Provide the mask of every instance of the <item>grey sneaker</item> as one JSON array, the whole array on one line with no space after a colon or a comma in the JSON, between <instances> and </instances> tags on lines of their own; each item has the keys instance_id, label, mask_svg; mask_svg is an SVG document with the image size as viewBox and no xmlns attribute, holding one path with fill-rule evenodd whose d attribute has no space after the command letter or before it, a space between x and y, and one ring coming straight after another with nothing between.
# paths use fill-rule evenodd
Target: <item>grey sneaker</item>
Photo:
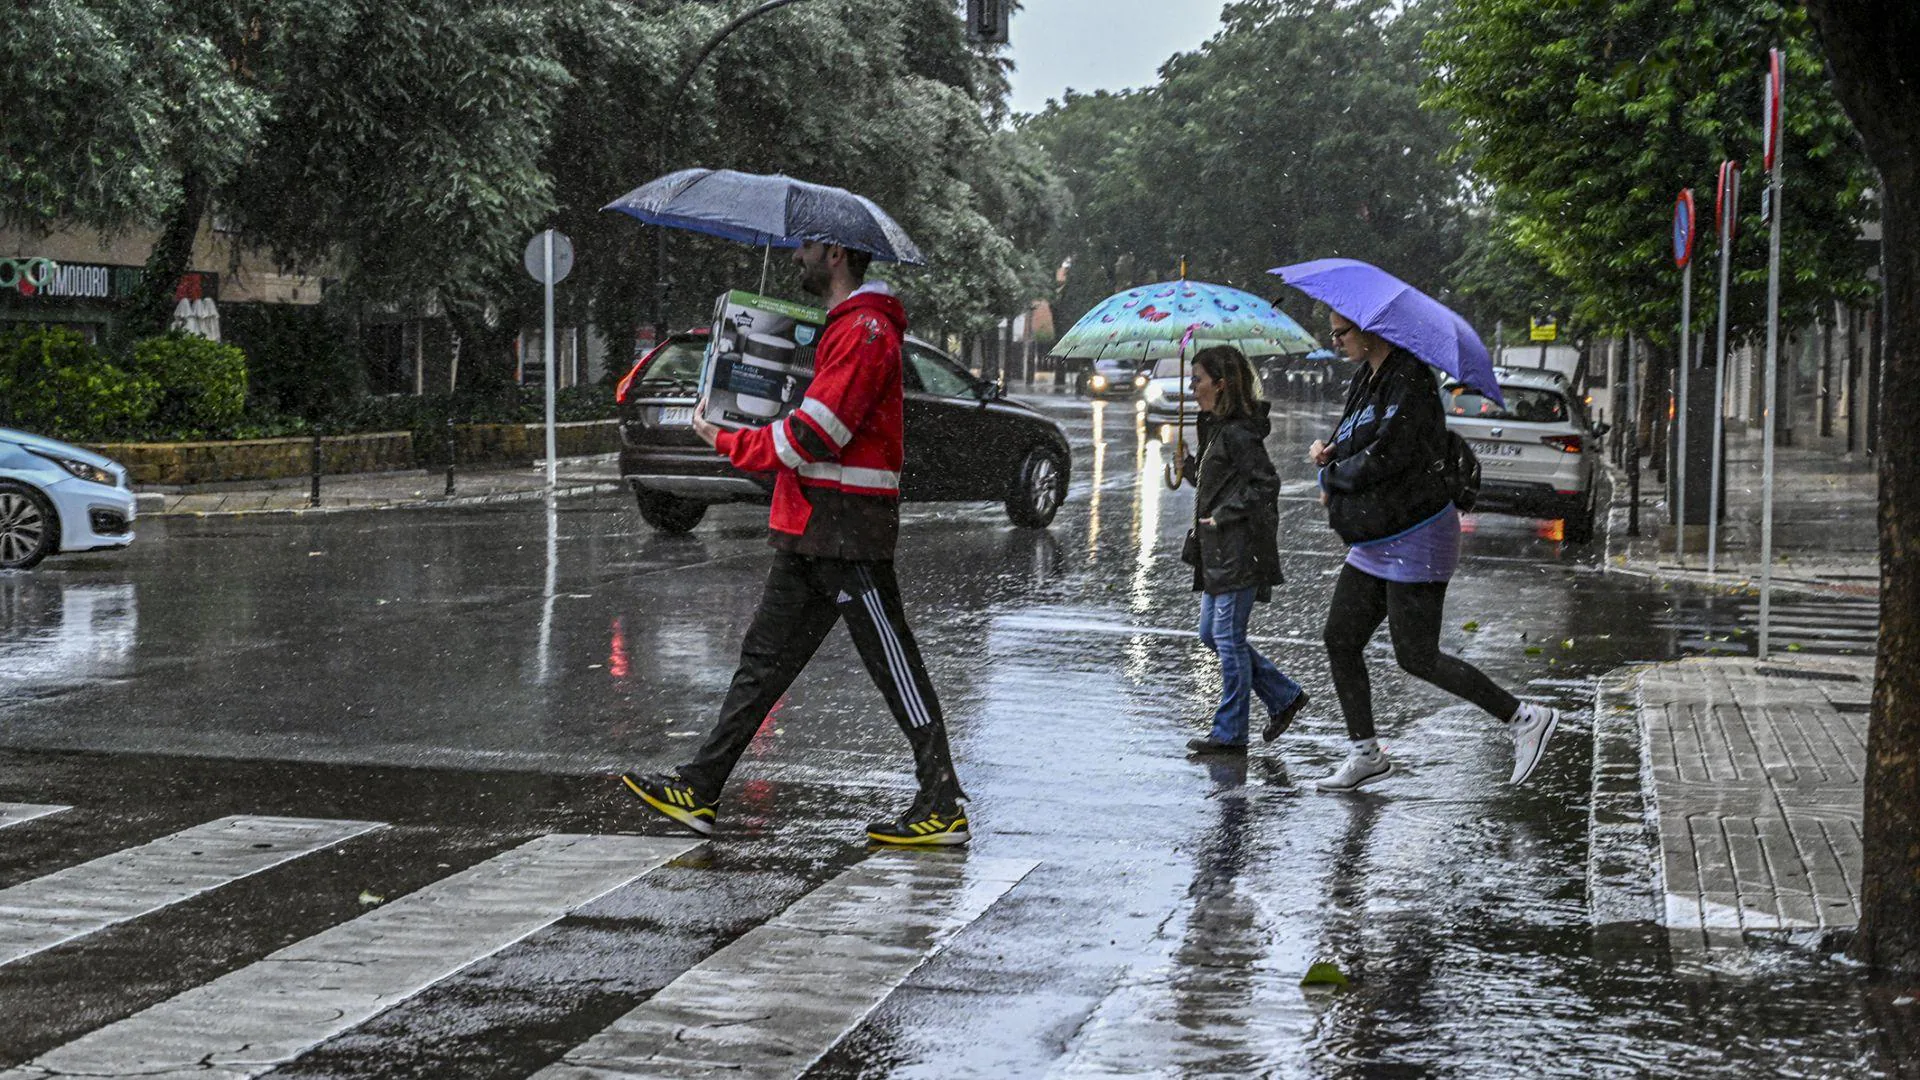
<instances>
[{"instance_id":1,"label":"grey sneaker","mask_svg":"<svg viewBox=\"0 0 1920 1080\"><path fill-rule=\"evenodd\" d=\"M1522 703L1514 718L1509 723L1509 730L1514 743L1514 766L1509 782L1516 785L1525 781L1535 769L1542 758L1547 744L1556 729L1561 717L1559 710L1530 703Z\"/></svg>"},{"instance_id":2,"label":"grey sneaker","mask_svg":"<svg viewBox=\"0 0 1920 1080\"><path fill-rule=\"evenodd\" d=\"M1339 792L1350 791L1388 776L1393 772L1393 764L1382 751L1368 755L1354 750L1334 773L1315 782L1316 789L1325 792Z\"/></svg>"}]
</instances>

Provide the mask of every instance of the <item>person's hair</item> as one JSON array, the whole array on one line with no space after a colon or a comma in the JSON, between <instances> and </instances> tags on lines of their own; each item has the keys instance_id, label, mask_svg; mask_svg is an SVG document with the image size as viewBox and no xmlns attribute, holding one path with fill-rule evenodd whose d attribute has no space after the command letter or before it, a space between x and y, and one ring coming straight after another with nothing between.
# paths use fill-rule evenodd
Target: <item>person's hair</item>
<instances>
[{"instance_id":1,"label":"person's hair","mask_svg":"<svg viewBox=\"0 0 1920 1080\"><path fill-rule=\"evenodd\" d=\"M1227 345L1218 345L1203 349L1193 356L1193 365L1205 371L1210 379L1220 384L1213 411L1215 418L1230 419L1252 413L1254 402L1260 400L1259 390L1249 362L1237 348Z\"/></svg>"},{"instance_id":2,"label":"person's hair","mask_svg":"<svg viewBox=\"0 0 1920 1080\"><path fill-rule=\"evenodd\" d=\"M872 253L857 249L843 246L842 249L845 255L845 264L851 276L855 282L863 282L873 257Z\"/></svg>"}]
</instances>

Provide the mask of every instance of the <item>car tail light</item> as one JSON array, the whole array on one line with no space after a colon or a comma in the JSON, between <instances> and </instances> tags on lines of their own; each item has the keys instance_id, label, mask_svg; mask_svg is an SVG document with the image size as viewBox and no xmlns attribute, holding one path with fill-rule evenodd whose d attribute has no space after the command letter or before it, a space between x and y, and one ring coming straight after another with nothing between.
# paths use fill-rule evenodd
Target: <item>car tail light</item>
<instances>
[{"instance_id":1,"label":"car tail light","mask_svg":"<svg viewBox=\"0 0 1920 1080\"><path fill-rule=\"evenodd\" d=\"M1547 445L1564 453L1575 454L1580 453L1583 448L1582 435L1553 435L1542 437L1542 442Z\"/></svg>"}]
</instances>

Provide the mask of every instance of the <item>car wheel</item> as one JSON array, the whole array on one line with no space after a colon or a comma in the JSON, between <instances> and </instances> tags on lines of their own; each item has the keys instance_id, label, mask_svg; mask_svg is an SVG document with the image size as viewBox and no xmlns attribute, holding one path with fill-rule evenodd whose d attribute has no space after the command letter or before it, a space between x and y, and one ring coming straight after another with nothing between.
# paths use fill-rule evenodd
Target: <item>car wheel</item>
<instances>
[{"instance_id":1,"label":"car wheel","mask_svg":"<svg viewBox=\"0 0 1920 1080\"><path fill-rule=\"evenodd\" d=\"M1064 499L1067 485L1067 470L1055 453L1043 448L1035 448L1023 458L1015 476L1006 504L1008 516L1017 527L1043 528L1050 524Z\"/></svg>"},{"instance_id":2,"label":"car wheel","mask_svg":"<svg viewBox=\"0 0 1920 1080\"><path fill-rule=\"evenodd\" d=\"M1584 545L1593 542L1596 525L1597 509L1595 500L1591 493L1583 509L1573 515L1563 519L1563 536L1566 543Z\"/></svg>"},{"instance_id":3,"label":"car wheel","mask_svg":"<svg viewBox=\"0 0 1920 1080\"><path fill-rule=\"evenodd\" d=\"M32 567L54 552L59 542L59 523L51 504L35 489L15 481L0 481L0 568L25 570Z\"/></svg>"},{"instance_id":4,"label":"car wheel","mask_svg":"<svg viewBox=\"0 0 1920 1080\"><path fill-rule=\"evenodd\" d=\"M686 533L699 524L707 510L707 503L637 487L635 492L638 509L643 520L657 531L672 534Z\"/></svg>"}]
</instances>

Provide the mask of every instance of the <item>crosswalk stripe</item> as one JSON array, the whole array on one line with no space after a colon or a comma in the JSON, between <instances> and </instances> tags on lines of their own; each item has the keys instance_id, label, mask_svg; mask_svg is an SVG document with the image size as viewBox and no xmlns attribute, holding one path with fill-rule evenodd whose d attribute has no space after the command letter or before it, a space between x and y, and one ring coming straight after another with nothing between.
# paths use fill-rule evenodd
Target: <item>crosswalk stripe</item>
<instances>
[{"instance_id":1,"label":"crosswalk stripe","mask_svg":"<svg viewBox=\"0 0 1920 1080\"><path fill-rule=\"evenodd\" d=\"M0 828L16 825L42 817L70 810L71 806L36 804L0 803Z\"/></svg>"},{"instance_id":2,"label":"crosswalk stripe","mask_svg":"<svg viewBox=\"0 0 1920 1080\"><path fill-rule=\"evenodd\" d=\"M0 966L121 922L145 915L377 828L381 823L314 819L232 816L199 825L147 843L0 890Z\"/></svg>"},{"instance_id":3,"label":"crosswalk stripe","mask_svg":"<svg viewBox=\"0 0 1920 1080\"><path fill-rule=\"evenodd\" d=\"M947 857L926 852L875 855L842 874L691 969L537 1076L541 1080L583 1080L590 1077L728 1075L763 1077L800 1076L960 930L968 926L1038 864L1028 860Z\"/></svg>"},{"instance_id":4,"label":"crosswalk stripe","mask_svg":"<svg viewBox=\"0 0 1920 1080\"><path fill-rule=\"evenodd\" d=\"M123 1076L191 1076L213 1080L258 1076L410 997L451 974L542 929L574 909L629 882L699 845L699 841L631 836L550 834L536 839L116 1023L101 1028L0 1076L0 1080L43 1080L47 1074Z\"/></svg>"}]
</instances>

